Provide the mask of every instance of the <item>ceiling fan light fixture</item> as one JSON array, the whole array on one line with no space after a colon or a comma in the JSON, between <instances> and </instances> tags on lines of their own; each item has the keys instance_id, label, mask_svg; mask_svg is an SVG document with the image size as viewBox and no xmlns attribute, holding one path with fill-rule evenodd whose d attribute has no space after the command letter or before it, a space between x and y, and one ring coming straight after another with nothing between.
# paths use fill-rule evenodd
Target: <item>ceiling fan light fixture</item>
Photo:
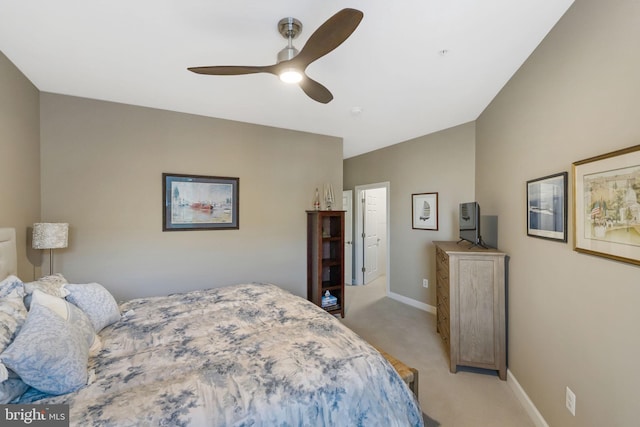
<instances>
[{"instance_id":1,"label":"ceiling fan light fixture","mask_svg":"<svg viewBox=\"0 0 640 427\"><path fill-rule=\"evenodd\" d=\"M281 81L291 84L299 83L302 79L302 74L299 70L292 66L285 66L278 74ZM278 63L285 61L291 60L299 53L298 50L290 44L278 53L277 62ZM289 38L289 43L291 40Z\"/></svg>"},{"instance_id":2,"label":"ceiling fan light fixture","mask_svg":"<svg viewBox=\"0 0 640 427\"><path fill-rule=\"evenodd\" d=\"M280 80L286 83L292 84L299 83L302 79L302 75L297 69L293 68L285 68L279 75Z\"/></svg>"},{"instance_id":3,"label":"ceiling fan light fixture","mask_svg":"<svg viewBox=\"0 0 640 427\"><path fill-rule=\"evenodd\" d=\"M326 104L332 100L333 96L327 88L305 74L305 70L313 62L328 54L343 43L356 29L363 17L363 13L357 9L345 8L336 13L319 26L311 35L302 49L302 51L298 51L293 45L292 41L297 37L302 29L302 24L297 19L289 17L281 19L278 24L278 31L288 41L287 46L278 53L277 64L262 66L213 66L189 67L188 70L194 73L209 75L239 75L261 73L266 73L277 75L283 82L295 84L300 82L299 86L306 95L317 102Z\"/></svg>"}]
</instances>

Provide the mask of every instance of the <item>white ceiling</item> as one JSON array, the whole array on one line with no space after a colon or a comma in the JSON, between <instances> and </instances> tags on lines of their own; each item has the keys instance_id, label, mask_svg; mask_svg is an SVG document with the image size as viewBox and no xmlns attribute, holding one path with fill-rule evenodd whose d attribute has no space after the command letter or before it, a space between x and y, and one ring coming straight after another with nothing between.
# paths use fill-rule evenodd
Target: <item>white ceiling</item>
<instances>
[{"instance_id":1,"label":"white ceiling","mask_svg":"<svg viewBox=\"0 0 640 427\"><path fill-rule=\"evenodd\" d=\"M387 0L354 0L349 3L331 0L55 0L0 0L0 50L42 91L138 105L342 137L345 158L475 120L565 12L574 0L408 0L394 3ZM310 65L306 73L331 91L335 99L325 106L310 99L296 86L287 85L271 74L236 76L202 76L187 71L186 67L210 65L270 65L287 42L277 31L277 22L288 15L301 20L304 29L294 44L299 50L317 27L345 6L365 12L360 26L340 47Z\"/></svg>"}]
</instances>

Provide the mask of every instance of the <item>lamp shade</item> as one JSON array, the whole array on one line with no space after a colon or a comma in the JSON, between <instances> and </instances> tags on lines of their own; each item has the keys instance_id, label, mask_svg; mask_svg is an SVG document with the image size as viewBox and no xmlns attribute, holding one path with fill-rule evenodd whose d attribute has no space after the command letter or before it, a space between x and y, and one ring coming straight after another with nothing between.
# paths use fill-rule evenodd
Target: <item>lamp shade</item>
<instances>
[{"instance_id":1,"label":"lamp shade","mask_svg":"<svg viewBox=\"0 0 640 427\"><path fill-rule=\"evenodd\" d=\"M66 248L68 245L68 223L35 223L33 226L33 232L32 247L35 249L49 249Z\"/></svg>"}]
</instances>

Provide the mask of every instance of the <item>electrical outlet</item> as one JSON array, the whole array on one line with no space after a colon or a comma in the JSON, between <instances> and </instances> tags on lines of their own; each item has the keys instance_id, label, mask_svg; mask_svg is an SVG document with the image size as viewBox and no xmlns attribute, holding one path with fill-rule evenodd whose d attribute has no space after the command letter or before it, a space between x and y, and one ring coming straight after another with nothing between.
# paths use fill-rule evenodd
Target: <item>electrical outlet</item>
<instances>
[{"instance_id":1,"label":"electrical outlet","mask_svg":"<svg viewBox=\"0 0 640 427\"><path fill-rule=\"evenodd\" d=\"M566 406L573 416L575 416L576 401L576 397L573 391L567 386L566 389Z\"/></svg>"},{"instance_id":2,"label":"electrical outlet","mask_svg":"<svg viewBox=\"0 0 640 427\"><path fill-rule=\"evenodd\" d=\"M423 286L424 288L428 288L428 279L424 278L423 281Z\"/></svg>"}]
</instances>

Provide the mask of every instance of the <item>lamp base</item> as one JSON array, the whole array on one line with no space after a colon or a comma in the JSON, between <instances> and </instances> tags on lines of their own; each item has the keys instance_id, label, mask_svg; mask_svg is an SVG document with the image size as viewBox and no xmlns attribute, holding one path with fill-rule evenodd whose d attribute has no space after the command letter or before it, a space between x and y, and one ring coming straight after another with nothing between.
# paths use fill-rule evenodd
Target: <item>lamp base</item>
<instances>
[{"instance_id":1,"label":"lamp base","mask_svg":"<svg viewBox=\"0 0 640 427\"><path fill-rule=\"evenodd\" d=\"M50 254L49 257L50 264L49 275L52 275L53 273L53 249L49 249Z\"/></svg>"}]
</instances>

